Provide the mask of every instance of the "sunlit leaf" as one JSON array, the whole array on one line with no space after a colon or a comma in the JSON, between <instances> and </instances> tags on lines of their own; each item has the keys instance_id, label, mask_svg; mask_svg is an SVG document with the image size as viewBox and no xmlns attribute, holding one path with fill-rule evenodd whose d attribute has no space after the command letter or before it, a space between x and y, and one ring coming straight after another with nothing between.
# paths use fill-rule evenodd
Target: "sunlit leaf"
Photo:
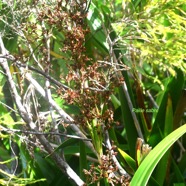
<instances>
[{"instance_id":1,"label":"sunlit leaf","mask_svg":"<svg viewBox=\"0 0 186 186\"><path fill-rule=\"evenodd\" d=\"M163 139L157 146L153 148L146 158L144 160L135 173L135 174L130 184L131 186L142 185L146 185L152 173L159 161L162 157L173 144L174 143L182 136L186 133L186 124L180 127L176 130Z\"/></svg>"}]
</instances>

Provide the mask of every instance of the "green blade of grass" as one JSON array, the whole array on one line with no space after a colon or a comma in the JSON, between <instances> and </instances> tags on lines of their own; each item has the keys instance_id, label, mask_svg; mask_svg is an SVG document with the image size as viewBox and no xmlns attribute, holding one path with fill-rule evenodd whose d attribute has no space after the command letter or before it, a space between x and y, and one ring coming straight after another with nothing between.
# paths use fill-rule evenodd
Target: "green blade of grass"
<instances>
[{"instance_id":1,"label":"green blade of grass","mask_svg":"<svg viewBox=\"0 0 186 186\"><path fill-rule=\"evenodd\" d=\"M83 180L85 180L85 175L83 171L85 169L87 169L87 162L86 153L86 149L85 144L81 141L79 142L80 146L80 157L79 161L80 165L80 175Z\"/></svg>"},{"instance_id":2,"label":"green blade of grass","mask_svg":"<svg viewBox=\"0 0 186 186\"><path fill-rule=\"evenodd\" d=\"M124 94L122 87L120 87L119 90L119 95L121 104L122 120L124 124L126 131L128 142L129 149L131 157L135 158L135 152L136 140L138 136L137 133L135 126L134 121L131 114L130 109L128 105L127 100Z\"/></svg>"},{"instance_id":3,"label":"green blade of grass","mask_svg":"<svg viewBox=\"0 0 186 186\"><path fill-rule=\"evenodd\" d=\"M170 77L166 79L163 84L164 84L165 90L160 92L160 93L156 101L159 106L158 112L155 116L154 120L153 129L152 129L150 138L148 141L149 144L151 144L151 146L155 146L162 138L160 132L158 131L164 131L165 129L165 123L166 107L169 93L172 101L172 106L173 114L175 115L176 106L177 106L180 95L181 96L183 88L184 82L184 78L183 73L176 69L177 75L177 77ZM163 125L162 123L163 121Z\"/></svg>"},{"instance_id":4,"label":"green blade of grass","mask_svg":"<svg viewBox=\"0 0 186 186\"><path fill-rule=\"evenodd\" d=\"M125 161L127 165L128 165L132 172L135 172L136 168L136 164L135 160L131 157L124 151L122 149L118 148L118 150L121 155Z\"/></svg>"},{"instance_id":5,"label":"green blade of grass","mask_svg":"<svg viewBox=\"0 0 186 186\"><path fill-rule=\"evenodd\" d=\"M169 169L170 161L170 150L167 150L167 151L161 159L157 166L156 170L155 179L160 185L163 185L164 181L165 181L166 173L170 171L166 171ZM168 98L166 107L165 122L164 129L164 133L163 135L164 137L171 133L173 130L173 114L172 101L170 95L171 94L168 94Z\"/></svg>"},{"instance_id":6,"label":"green blade of grass","mask_svg":"<svg viewBox=\"0 0 186 186\"><path fill-rule=\"evenodd\" d=\"M130 186L145 185L146 185L153 171L158 163L162 157L167 151L175 141L177 141L185 132L186 134L186 124L180 127L176 130L171 133L166 137L152 150L151 151L140 165L131 181Z\"/></svg>"}]
</instances>

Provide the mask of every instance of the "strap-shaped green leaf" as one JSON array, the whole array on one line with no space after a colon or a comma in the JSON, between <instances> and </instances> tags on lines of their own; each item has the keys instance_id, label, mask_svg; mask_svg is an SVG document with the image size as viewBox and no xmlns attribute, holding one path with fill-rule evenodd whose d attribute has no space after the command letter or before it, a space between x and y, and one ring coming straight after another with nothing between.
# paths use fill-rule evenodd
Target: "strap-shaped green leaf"
<instances>
[{"instance_id":1,"label":"strap-shaped green leaf","mask_svg":"<svg viewBox=\"0 0 186 186\"><path fill-rule=\"evenodd\" d=\"M158 163L162 157L171 146L174 142L176 142L185 132L186 134L186 124L177 129L171 133L166 137L153 149L150 152L144 160L140 165L131 181L130 186L137 186L146 185L153 171Z\"/></svg>"}]
</instances>

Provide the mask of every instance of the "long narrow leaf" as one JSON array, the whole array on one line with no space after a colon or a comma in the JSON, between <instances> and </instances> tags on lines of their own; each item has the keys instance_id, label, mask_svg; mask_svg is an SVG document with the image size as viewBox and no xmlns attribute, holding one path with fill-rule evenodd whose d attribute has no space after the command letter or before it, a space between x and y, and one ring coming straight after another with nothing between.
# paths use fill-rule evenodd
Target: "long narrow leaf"
<instances>
[{"instance_id":1,"label":"long narrow leaf","mask_svg":"<svg viewBox=\"0 0 186 186\"><path fill-rule=\"evenodd\" d=\"M156 181L161 185L163 185L166 175L169 171L168 171L170 163L170 150L168 150L161 159L156 169L156 173L154 177L155 177ZM168 98L166 108L165 122L164 129L164 137L171 133L173 130L173 114L172 101L170 95L168 95Z\"/></svg>"},{"instance_id":2,"label":"long narrow leaf","mask_svg":"<svg viewBox=\"0 0 186 186\"><path fill-rule=\"evenodd\" d=\"M146 185L153 171L158 163L162 157L167 151L175 141L177 141L185 132L186 134L186 124L185 124L170 134L161 141L148 155L144 160L136 172L130 184L130 186L137 186Z\"/></svg>"},{"instance_id":3,"label":"long narrow leaf","mask_svg":"<svg viewBox=\"0 0 186 186\"><path fill-rule=\"evenodd\" d=\"M85 178L85 176L83 172L83 169L87 169L87 164L86 153L86 149L85 144L81 141L79 142L80 146L80 157L79 161L80 165L80 174L82 179L84 180Z\"/></svg>"}]
</instances>

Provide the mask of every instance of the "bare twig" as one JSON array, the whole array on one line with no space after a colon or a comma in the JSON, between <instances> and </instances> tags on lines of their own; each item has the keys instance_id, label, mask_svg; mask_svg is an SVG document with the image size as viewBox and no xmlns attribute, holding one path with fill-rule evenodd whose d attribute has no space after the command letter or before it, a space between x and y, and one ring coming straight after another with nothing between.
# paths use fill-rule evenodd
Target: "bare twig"
<instances>
[{"instance_id":1,"label":"bare twig","mask_svg":"<svg viewBox=\"0 0 186 186\"><path fill-rule=\"evenodd\" d=\"M51 82L55 84L55 85L59 87L63 87L65 89L69 89L71 88L67 86L58 81L45 72L41 70L34 68L34 67L27 64L21 63L20 61L16 60L14 56L10 55L4 55L0 54L0 58L4 58L12 61L16 63L14 64L16 64L18 68L21 67L28 68L28 69L37 73L41 75L47 79ZM3 73L2 71L1 73Z\"/></svg>"},{"instance_id":2,"label":"bare twig","mask_svg":"<svg viewBox=\"0 0 186 186\"><path fill-rule=\"evenodd\" d=\"M38 73L39 74L43 76L53 83L59 87L62 87L66 89L70 89L71 88L67 86L58 81L49 75L47 74L43 71L35 68L29 65L21 63L22 62L16 61L16 65L19 67L21 67L28 68L28 69Z\"/></svg>"},{"instance_id":3,"label":"bare twig","mask_svg":"<svg viewBox=\"0 0 186 186\"><path fill-rule=\"evenodd\" d=\"M122 85L123 90L126 97L129 108L134 121L135 126L139 137L143 139L144 139L141 129L141 128L136 115L135 112L132 111L133 109L134 108L131 100L129 94L125 81L124 81ZM106 36L107 36L107 42L109 45L109 51L111 60L111 64L115 66L117 68L115 69L120 69L120 64L119 66L118 60L114 52L113 45L114 47L114 42L112 42L112 41L109 34L106 29L104 24L102 24L103 28L104 31ZM118 73L118 71L115 71L116 75L117 78L120 79L121 73Z\"/></svg>"},{"instance_id":4,"label":"bare twig","mask_svg":"<svg viewBox=\"0 0 186 186\"><path fill-rule=\"evenodd\" d=\"M134 107L133 106L132 102L129 95L127 87L125 82L123 82L122 87L124 91L128 104L129 108L130 108L131 114L133 118L134 122L138 135L141 139L144 139L141 129L141 127L140 126L137 118L135 112L132 111Z\"/></svg>"},{"instance_id":5,"label":"bare twig","mask_svg":"<svg viewBox=\"0 0 186 186\"><path fill-rule=\"evenodd\" d=\"M0 58L0 64L3 70L6 75L11 93L13 99L16 105L20 115L22 118L29 126L32 130L37 132L36 127L32 120L31 116L27 113L23 105L22 106L21 98L18 93L14 82L10 72L10 70L6 59L4 59ZM57 153L53 152L53 149L49 142L45 137L44 135L37 135L37 137L48 153L51 154L52 152L52 155L51 155L53 159L63 173L64 172L76 185L80 186L84 185L84 183L80 178L71 168ZM1 36L0 37L0 53L3 55L7 55L8 53L8 52L5 48ZM45 91L43 89L42 93L45 95Z\"/></svg>"},{"instance_id":6,"label":"bare twig","mask_svg":"<svg viewBox=\"0 0 186 186\"><path fill-rule=\"evenodd\" d=\"M72 138L80 140L91 141L91 139L78 137L79 136L65 134L57 132L48 132L32 131L28 130L12 129L6 128L2 126L1 127L1 131L3 131L7 132L11 134L12 133L22 133L27 134L42 135L46 135L44 136L49 135L54 135L63 136L67 138Z\"/></svg>"},{"instance_id":7,"label":"bare twig","mask_svg":"<svg viewBox=\"0 0 186 186\"><path fill-rule=\"evenodd\" d=\"M0 101L1 104L6 107L10 110L16 113L17 113L17 111L6 104Z\"/></svg>"},{"instance_id":8,"label":"bare twig","mask_svg":"<svg viewBox=\"0 0 186 186\"><path fill-rule=\"evenodd\" d=\"M154 99L151 94L149 90L145 91L147 92L147 94L149 97L154 106L154 107L158 109L159 107Z\"/></svg>"},{"instance_id":9,"label":"bare twig","mask_svg":"<svg viewBox=\"0 0 186 186\"><path fill-rule=\"evenodd\" d=\"M51 61L50 56L50 40L51 34L47 32L44 21L42 21L41 26L42 24L42 29L45 45L47 52L46 61L47 59L47 65L45 69L46 74L49 75L50 69L50 59ZM45 86L46 98L49 103L51 102L52 98L50 86L50 83L48 79L46 79L45 84ZM55 132L59 133L58 126L58 125L54 117L53 108L53 106L51 105L49 105L50 117L51 115L52 122L51 122L55 131ZM55 139L58 144L62 143L61 142L61 140L60 136L56 135L58 136L55 136ZM63 151L62 149L61 151L61 155L64 160L65 158Z\"/></svg>"}]
</instances>

